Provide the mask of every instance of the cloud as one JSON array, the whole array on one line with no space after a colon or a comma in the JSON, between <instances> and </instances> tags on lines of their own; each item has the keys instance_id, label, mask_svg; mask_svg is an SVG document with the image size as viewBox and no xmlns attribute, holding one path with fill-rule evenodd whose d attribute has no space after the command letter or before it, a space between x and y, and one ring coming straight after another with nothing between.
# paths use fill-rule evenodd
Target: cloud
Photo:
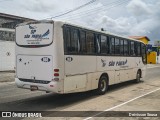
<instances>
[{"instance_id":1,"label":"cloud","mask_svg":"<svg viewBox=\"0 0 160 120\"><path fill-rule=\"evenodd\" d=\"M85 24L93 28L99 29L103 28L107 31L121 35L126 36L147 36L153 40L160 39L160 32L157 31L160 31L160 23L159 25L160 17L160 1L155 1L155 3L148 3L144 1L138 0L132 0L126 7L126 11L130 12L128 16L124 16L118 17L113 19L112 17L108 16L106 12L100 12L94 16L94 20L92 16L87 18L86 17L87 21L82 19L80 20L86 22L89 24Z\"/></svg>"},{"instance_id":2,"label":"cloud","mask_svg":"<svg viewBox=\"0 0 160 120\"><path fill-rule=\"evenodd\" d=\"M48 18L53 16L58 15L76 7L87 2L91 0L80 0L82 1L74 0L60 0L62 1L54 0L14 0L12 1L7 1L1 3L3 4L0 4L0 12L2 12L6 13L20 16L25 17L31 18L34 19L43 19Z\"/></svg>"},{"instance_id":3,"label":"cloud","mask_svg":"<svg viewBox=\"0 0 160 120\"><path fill-rule=\"evenodd\" d=\"M44 0L46 1L42 0L28 0L25 2L23 1L20 2L20 5L25 9L32 12L41 12L43 14L45 12L49 12L57 8L56 7L56 6L54 2L50 2L50 0ZM26 4L26 2L29 3L30 4Z\"/></svg>"},{"instance_id":4,"label":"cloud","mask_svg":"<svg viewBox=\"0 0 160 120\"><path fill-rule=\"evenodd\" d=\"M151 14L152 13L150 7L149 9L149 5L148 5L144 2L140 0L132 0L127 6L128 11L132 14L138 17L141 16L139 17L146 16L147 16Z\"/></svg>"},{"instance_id":5,"label":"cloud","mask_svg":"<svg viewBox=\"0 0 160 120\"><path fill-rule=\"evenodd\" d=\"M140 0L132 0L127 6L128 11L130 11L134 18L135 17L137 21L137 23L133 24L129 34L134 35L144 35L149 37L153 40L158 39L158 37L160 37L159 33L155 32L160 30L160 23L159 25L160 17L160 9L159 4L160 6L160 1L155 1L155 3L149 4L151 3L146 4L148 3L143 2Z\"/></svg>"},{"instance_id":6,"label":"cloud","mask_svg":"<svg viewBox=\"0 0 160 120\"><path fill-rule=\"evenodd\" d=\"M89 0L80 0L82 1L76 0L60 0L62 1L54 0L25 0L21 0L20 5L21 6L22 6L24 10L25 10L32 15L36 15L34 17L37 19L41 19L50 18L54 16L56 16L60 14L62 14L81 5L82 5L88 1L91 1ZM26 4L24 1L25 1L31 4Z\"/></svg>"},{"instance_id":7,"label":"cloud","mask_svg":"<svg viewBox=\"0 0 160 120\"><path fill-rule=\"evenodd\" d=\"M104 28L107 31L121 35L127 36L138 35L143 35L147 36L153 40L160 39L160 23L159 25L160 17L160 1L158 0L151 0L153 1L147 0L144 1L140 0L133 0L129 1L127 5L125 4L116 6L111 9L107 9L111 7L110 5L115 5L110 3L118 3L116 2L120 0L107 1L103 0L100 0L95 2L95 3L81 9L58 19L63 20L64 20L72 22L82 26L86 26L91 28L98 29ZM7 11L7 13L35 19L43 19L52 17L58 15L90 1L91 0L60 0L62 1L54 0L15 0L14 2L10 1L10 3L8 2L3 2L3 4L0 4L0 11L3 12ZM91 11L93 12L88 12Z\"/></svg>"}]
</instances>

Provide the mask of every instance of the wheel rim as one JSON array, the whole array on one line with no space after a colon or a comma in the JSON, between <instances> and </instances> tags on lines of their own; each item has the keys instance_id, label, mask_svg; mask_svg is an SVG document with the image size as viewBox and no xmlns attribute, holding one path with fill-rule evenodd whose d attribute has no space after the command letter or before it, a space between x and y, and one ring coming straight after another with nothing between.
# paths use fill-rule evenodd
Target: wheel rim
<instances>
[{"instance_id":1,"label":"wheel rim","mask_svg":"<svg viewBox=\"0 0 160 120\"><path fill-rule=\"evenodd\" d=\"M103 93L106 89L106 80L102 79L104 80L101 81L100 88Z\"/></svg>"}]
</instances>

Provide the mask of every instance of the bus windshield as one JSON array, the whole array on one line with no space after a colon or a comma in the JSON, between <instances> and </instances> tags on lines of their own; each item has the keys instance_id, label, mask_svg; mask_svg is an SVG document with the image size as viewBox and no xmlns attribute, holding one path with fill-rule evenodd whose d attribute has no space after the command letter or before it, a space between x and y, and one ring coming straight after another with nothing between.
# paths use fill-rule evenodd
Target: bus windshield
<instances>
[{"instance_id":1,"label":"bus windshield","mask_svg":"<svg viewBox=\"0 0 160 120\"><path fill-rule=\"evenodd\" d=\"M16 44L21 47L26 47L35 46L40 47L47 46L51 44L52 44L53 40L53 24L46 23L40 24L29 24L22 26L18 26L16 29Z\"/></svg>"}]
</instances>

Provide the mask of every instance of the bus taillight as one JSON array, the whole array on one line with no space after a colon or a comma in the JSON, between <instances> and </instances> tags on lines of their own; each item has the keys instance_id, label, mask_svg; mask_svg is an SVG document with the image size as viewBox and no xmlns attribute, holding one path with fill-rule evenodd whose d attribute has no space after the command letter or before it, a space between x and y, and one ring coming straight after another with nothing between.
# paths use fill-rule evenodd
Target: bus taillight
<instances>
[{"instance_id":1,"label":"bus taillight","mask_svg":"<svg viewBox=\"0 0 160 120\"><path fill-rule=\"evenodd\" d=\"M59 73L54 73L54 76L57 77L59 76Z\"/></svg>"},{"instance_id":2,"label":"bus taillight","mask_svg":"<svg viewBox=\"0 0 160 120\"><path fill-rule=\"evenodd\" d=\"M59 69L54 69L54 72L59 72Z\"/></svg>"},{"instance_id":3,"label":"bus taillight","mask_svg":"<svg viewBox=\"0 0 160 120\"><path fill-rule=\"evenodd\" d=\"M59 77L58 79L59 75L59 69L54 69L54 77L57 77L53 79L56 81L59 81Z\"/></svg>"},{"instance_id":4,"label":"bus taillight","mask_svg":"<svg viewBox=\"0 0 160 120\"><path fill-rule=\"evenodd\" d=\"M59 76L59 69L54 69L54 75L55 77Z\"/></svg>"}]
</instances>

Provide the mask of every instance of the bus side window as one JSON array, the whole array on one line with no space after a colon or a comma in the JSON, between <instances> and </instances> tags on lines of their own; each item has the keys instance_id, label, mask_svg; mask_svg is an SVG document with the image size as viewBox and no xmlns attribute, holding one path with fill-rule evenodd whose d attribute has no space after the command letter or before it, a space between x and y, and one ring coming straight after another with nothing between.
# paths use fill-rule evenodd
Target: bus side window
<instances>
[{"instance_id":1,"label":"bus side window","mask_svg":"<svg viewBox=\"0 0 160 120\"><path fill-rule=\"evenodd\" d=\"M142 56L142 60L144 64L147 64L147 60L146 49L146 45L142 43L141 44L141 50Z\"/></svg>"},{"instance_id":2,"label":"bus side window","mask_svg":"<svg viewBox=\"0 0 160 120\"><path fill-rule=\"evenodd\" d=\"M107 52L108 47L107 44L107 37L103 35L101 35L101 39L100 42L101 40L100 46L101 44L101 54L106 54Z\"/></svg>"},{"instance_id":3,"label":"bus side window","mask_svg":"<svg viewBox=\"0 0 160 120\"><path fill-rule=\"evenodd\" d=\"M120 42L120 53L123 57L124 53L124 40L121 39Z\"/></svg>"},{"instance_id":4,"label":"bus side window","mask_svg":"<svg viewBox=\"0 0 160 120\"><path fill-rule=\"evenodd\" d=\"M134 43L136 42L131 41L131 43L130 54L131 56L135 56L135 48L134 45L135 47Z\"/></svg>"},{"instance_id":5,"label":"bus side window","mask_svg":"<svg viewBox=\"0 0 160 120\"><path fill-rule=\"evenodd\" d=\"M114 55L115 53L115 38L111 37L111 45L110 43L111 47L111 54Z\"/></svg>"},{"instance_id":6,"label":"bus side window","mask_svg":"<svg viewBox=\"0 0 160 120\"><path fill-rule=\"evenodd\" d=\"M118 55L120 54L120 40L117 38L115 38L115 54Z\"/></svg>"},{"instance_id":7,"label":"bus side window","mask_svg":"<svg viewBox=\"0 0 160 120\"><path fill-rule=\"evenodd\" d=\"M94 54L95 52L95 48L94 35L93 33L88 31L86 35L86 42L87 50L87 54Z\"/></svg>"},{"instance_id":8,"label":"bus side window","mask_svg":"<svg viewBox=\"0 0 160 120\"><path fill-rule=\"evenodd\" d=\"M107 54L110 54L110 38L111 37L107 36Z\"/></svg>"},{"instance_id":9,"label":"bus side window","mask_svg":"<svg viewBox=\"0 0 160 120\"><path fill-rule=\"evenodd\" d=\"M94 38L95 37L96 50L96 54L97 52L99 55L100 51L100 35L99 34L95 34Z\"/></svg>"},{"instance_id":10,"label":"bus side window","mask_svg":"<svg viewBox=\"0 0 160 120\"><path fill-rule=\"evenodd\" d=\"M68 49L70 53L78 53L79 51L80 44L79 41L79 37L78 32L80 32L76 29L72 28L71 31L71 38L70 47Z\"/></svg>"},{"instance_id":11,"label":"bus side window","mask_svg":"<svg viewBox=\"0 0 160 120\"><path fill-rule=\"evenodd\" d=\"M141 45L138 41L136 44L137 54L137 56L141 56Z\"/></svg>"},{"instance_id":12,"label":"bus side window","mask_svg":"<svg viewBox=\"0 0 160 120\"><path fill-rule=\"evenodd\" d=\"M80 30L80 52L82 53L86 53L87 52L86 45L86 32L82 30Z\"/></svg>"},{"instance_id":13,"label":"bus side window","mask_svg":"<svg viewBox=\"0 0 160 120\"><path fill-rule=\"evenodd\" d=\"M134 48L135 56L137 56L137 42L134 42Z\"/></svg>"},{"instance_id":14,"label":"bus side window","mask_svg":"<svg viewBox=\"0 0 160 120\"><path fill-rule=\"evenodd\" d=\"M71 38L70 27L63 26L65 27L63 29L64 33L63 31L64 35L64 52L65 54L69 53L69 49L71 46Z\"/></svg>"},{"instance_id":15,"label":"bus side window","mask_svg":"<svg viewBox=\"0 0 160 120\"><path fill-rule=\"evenodd\" d=\"M127 56L129 52L128 47L129 49L128 45L128 41L126 40L124 40L124 55L126 55Z\"/></svg>"}]
</instances>

